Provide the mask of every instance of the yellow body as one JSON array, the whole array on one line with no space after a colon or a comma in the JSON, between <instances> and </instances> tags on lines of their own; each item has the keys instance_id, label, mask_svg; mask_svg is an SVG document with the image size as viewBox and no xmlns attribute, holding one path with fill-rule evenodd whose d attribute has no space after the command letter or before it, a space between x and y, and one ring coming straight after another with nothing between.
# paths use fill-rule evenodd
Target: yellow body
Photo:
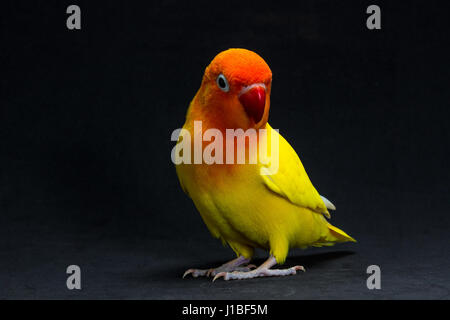
<instances>
[{"instance_id":1,"label":"yellow body","mask_svg":"<svg viewBox=\"0 0 450 320\"><path fill-rule=\"evenodd\" d=\"M336 242L354 241L355 240L339 229L330 225L324 217L328 212L322 200L310 181L296 153L285 139L279 134L279 169L275 175L261 175L262 163L254 164L231 165L181 164L176 167L181 186L191 198L213 236L228 244L238 254L250 259L255 247L270 250L279 264L284 262L290 248L300 247L332 245ZM187 122L184 128L192 132L192 123ZM266 123L269 138L272 128Z\"/></svg>"}]
</instances>

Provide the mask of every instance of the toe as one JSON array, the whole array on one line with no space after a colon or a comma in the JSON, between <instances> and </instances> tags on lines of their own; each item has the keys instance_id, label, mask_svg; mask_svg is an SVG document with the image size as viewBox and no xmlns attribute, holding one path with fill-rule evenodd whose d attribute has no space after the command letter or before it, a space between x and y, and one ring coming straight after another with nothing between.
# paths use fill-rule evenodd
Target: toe
<instances>
[{"instance_id":1,"label":"toe","mask_svg":"<svg viewBox=\"0 0 450 320\"><path fill-rule=\"evenodd\" d=\"M194 269L189 269L184 273L183 277L184 279L187 275L192 274L193 277L196 278L200 276L205 276L207 274L208 270Z\"/></svg>"},{"instance_id":2,"label":"toe","mask_svg":"<svg viewBox=\"0 0 450 320\"><path fill-rule=\"evenodd\" d=\"M293 269L297 271L300 270L304 272L305 272L305 268L303 266L299 265L292 268L295 268Z\"/></svg>"},{"instance_id":3,"label":"toe","mask_svg":"<svg viewBox=\"0 0 450 320\"><path fill-rule=\"evenodd\" d=\"M228 272L221 272L217 274L216 274L214 278L213 277L213 282L222 277L225 279L223 280L228 280Z\"/></svg>"},{"instance_id":4,"label":"toe","mask_svg":"<svg viewBox=\"0 0 450 320\"><path fill-rule=\"evenodd\" d=\"M196 270L192 269L188 269L188 270L184 272L186 273L184 273L182 278L184 278L188 275L194 272Z\"/></svg>"}]
</instances>

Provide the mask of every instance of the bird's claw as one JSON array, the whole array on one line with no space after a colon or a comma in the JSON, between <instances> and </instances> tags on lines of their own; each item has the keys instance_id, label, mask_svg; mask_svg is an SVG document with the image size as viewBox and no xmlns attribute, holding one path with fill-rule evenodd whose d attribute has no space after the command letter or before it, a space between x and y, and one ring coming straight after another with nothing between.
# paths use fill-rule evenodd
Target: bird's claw
<instances>
[{"instance_id":1,"label":"bird's claw","mask_svg":"<svg viewBox=\"0 0 450 320\"><path fill-rule=\"evenodd\" d=\"M189 269L184 273L182 278L185 278L187 275L192 274L193 277L196 278L199 276L202 276L206 274L206 271L204 270L193 269Z\"/></svg>"},{"instance_id":2,"label":"bird's claw","mask_svg":"<svg viewBox=\"0 0 450 320\"><path fill-rule=\"evenodd\" d=\"M295 268L293 269L297 271L300 270L304 272L306 271L304 267L300 265L292 267Z\"/></svg>"},{"instance_id":3,"label":"bird's claw","mask_svg":"<svg viewBox=\"0 0 450 320\"><path fill-rule=\"evenodd\" d=\"M189 274L194 272L194 269L190 269L186 271L185 272L182 277L183 279Z\"/></svg>"},{"instance_id":4,"label":"bird's claw","mask_svg":"<svg viewBox=\"0 0 450 320\"><path fill-rule=\"evenodd\" d=\"M222 272L218 273L213 279L212 282L216 281L219 278L223 277L225 281L229 280L228 276L228 272Z\"/></svg>"}]
</instances>

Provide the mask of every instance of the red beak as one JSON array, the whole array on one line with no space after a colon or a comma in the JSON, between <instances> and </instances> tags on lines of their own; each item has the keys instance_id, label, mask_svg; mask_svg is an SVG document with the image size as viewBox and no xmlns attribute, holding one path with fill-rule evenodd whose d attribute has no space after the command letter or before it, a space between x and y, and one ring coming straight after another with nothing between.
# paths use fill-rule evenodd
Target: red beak
<instances>
[{"instance_id":1,"label":"red beak","mask_svg":"<svg viewBox=\"0 0 450 320\"><path fill-rule=\"evenodd\" d=\"M253 119L255 124L260 122L264 114L266 98L266 90L264 84L254 84L247 87L243 88L239 96L239 100L243 106L245 111L249 117Z\"/></svg>"}]
</instances>

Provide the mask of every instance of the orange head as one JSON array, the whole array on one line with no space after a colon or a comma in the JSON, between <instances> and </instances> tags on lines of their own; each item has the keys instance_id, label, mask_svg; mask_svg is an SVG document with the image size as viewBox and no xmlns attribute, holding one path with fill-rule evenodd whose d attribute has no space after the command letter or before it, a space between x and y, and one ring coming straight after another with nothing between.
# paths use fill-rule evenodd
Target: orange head
<instances>
[{"instance_id":1,"label":"orange head","mask_svg":"<svg viewBox=\"0 0 450 320\"><path fill-rule=\"evenodd\" d=\"M218 54L212 61L205 71L201 87L191 105L191 112L196 119L206 121L208 126L218 128L259 128L264 126L268 119L270 104L270 95L272 74L268 65L257 53L244 49L229 49Z\"/></svg>"}]
</instances>

